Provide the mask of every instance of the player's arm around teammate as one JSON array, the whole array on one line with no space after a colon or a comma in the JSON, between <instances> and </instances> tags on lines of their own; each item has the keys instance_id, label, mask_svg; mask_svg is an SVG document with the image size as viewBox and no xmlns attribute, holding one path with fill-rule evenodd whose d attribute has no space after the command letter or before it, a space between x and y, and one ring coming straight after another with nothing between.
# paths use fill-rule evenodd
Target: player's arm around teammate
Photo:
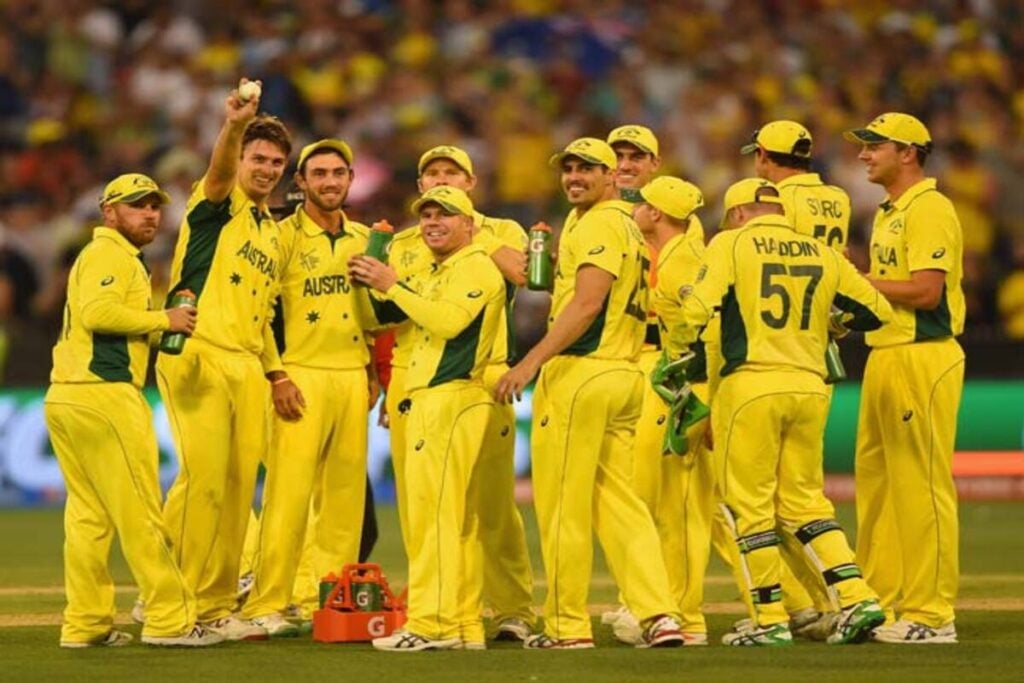
<instances>
[{"instance_id":1,"label":"player's arm around teammate","mask_svg":"<svg viewBox=\"0 0 1024 683\"><path fill-rule=\"evenodd\" d=\"M141 391L148 364L149 334L162 331L191 333L197 321L193 307L149 311L152 293L148 269L140 249L154 239L168 196L143 174L126 174L108 184L100 203L105 227L98 227L71 270L62 332L53 353L54 365L45 402L46 423L66 484L64 571L67 602L61 633L61 647L121 646L132 640L129 634L114 630L114 586L107 567L114 532L150 612L141 634L143 642L155 645L204 646L223 640L197 624L195 599L175 561L160 510L157 446L150 408Z\"/></svg>"},{"instance_id":2,"label":"player's arm around teammate","mask_svg":"<svg viewBox=\"0 0 1024 683\"><path fill-rule=\"evenodd\" d=\"M876 213L871 238L870 280L895 307L895 323L865 336L871 348L863 380L857 438L856 475L858 530L857 554L869 582L879 592L890 623L876 632L876 640L891 643L956 643L954 606L959 578L957 501L951 467L964 373L964 353L955 339L964 329L965 301L962 289L963 252L961 227L953 204L937 189L935 179L926 177L923 169L933 143L925 125L909 114L887 112L863 128L847 132L846 139L862 144L861 156L870 182L881 185L888 195Z\"/></svg>"}]
</instances>

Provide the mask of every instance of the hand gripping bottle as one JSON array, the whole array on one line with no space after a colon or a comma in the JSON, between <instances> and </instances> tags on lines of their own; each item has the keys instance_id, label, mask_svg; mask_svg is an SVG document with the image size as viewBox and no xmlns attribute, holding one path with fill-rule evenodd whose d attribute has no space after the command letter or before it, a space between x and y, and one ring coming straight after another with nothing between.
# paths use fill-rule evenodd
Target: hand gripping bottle
<instances>
[{"instance_id":1,"label":"hand gripping bottle","mask_svg":"<svg viewBox=\"0 0 1024 683\"><path fill-rule=\"evenodd\" d=\"M178 355L182 353L183 347L187 336L182 332L170 332L168 331L163 333L159 346L159 350L164 353L171 355ZM183 289L174 294L170 302L170 308L174 308L188 306L195 306L197 301L195 294L190 289Z\"/></svg>"},{"instance_id":2,"label":"hand gripping bottle","mask_svg":"<svg viewBox=\"0 0 1024 683\"><path fill-rule=\"evenodd\" d=\"M384 263L388 263L389 248L394 235L394 229L387 220L381 220L373 224L370 231L365 255L370 256Z\"/></svg>"},{"instance_id":3,"label":"hand gripping bottle","mask_svg":"<svg viewBox=\"0 0 1024 683\"><path fill-rule=\"evenodd\" d=\"M551 256L552 230L545 222L538 222L529 229L528 236L527 286L529 290L543 291L551 291L553 284L553 266Z\"/></svg>"},{"instance_id":4,"label":"hand gripping bottle","mask_svg":"<svg viewBox=\"0 0 1024 683\"><path fill-rule=\"evenodd\" d=\"M835 340L829 339L826 349L825 360L827 375L825 379L825 384L835 384L844 381L847 377L846 371L842 361L839 348Z\"/></svg>"}]
</instances>

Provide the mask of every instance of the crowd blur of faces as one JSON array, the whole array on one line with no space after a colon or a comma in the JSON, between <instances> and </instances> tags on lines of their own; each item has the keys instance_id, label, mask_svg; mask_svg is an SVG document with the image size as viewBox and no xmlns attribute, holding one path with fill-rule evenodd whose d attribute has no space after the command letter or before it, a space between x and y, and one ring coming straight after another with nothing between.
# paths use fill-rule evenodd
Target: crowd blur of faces
<instances>
[{"instance_id":1,"label":"crowd blur of faces","mask_svg":"<svg viewBox=\"0 0 1024 683\"><path fill-rule=\"evenodd\" d=\"M319 137L343 137L355 150L355 178L345 208L352 219L409 224L408 206L416 194L416 162L421 152L437 144L458 144L471 154L478 179L473 202L486 213L559 225L568 206L547 158L573 138L604 135L622 122L649 125L660 137L663 172L696 182L708 201L700 213L707 226L718 225L720 196L729 183L753 173L752 160L738 153L759 125L776 118L798 119L814 133L814 170L849 192L853 205L850 257L865 269L871 218L885 191L868 182L856 148L840 135L886 111L909 111L927 123L937 146L925 170L955 202L964 229L968 335L1024 337L1024 104L1024 5L1013 0L793 0L660 0L653 2L557 0L219 0L16 0L0 4L0 323L8 343L8 382L16 345L47 350L59 328L67 268L100 217L97 201L104 182L125 171L149 173L172 194L161 234L148 250L158 302L166 283L167 266L191 185L201 176L223 117L224 97L242 76L263 81L261 109L286 121L298 147ZM537 300L526 297L517 316L522 340L536 339L544 323ZM282 204L290 169L270 203ZM46 381L45 357L29 380Z\"/></svg>"}]
</instances>

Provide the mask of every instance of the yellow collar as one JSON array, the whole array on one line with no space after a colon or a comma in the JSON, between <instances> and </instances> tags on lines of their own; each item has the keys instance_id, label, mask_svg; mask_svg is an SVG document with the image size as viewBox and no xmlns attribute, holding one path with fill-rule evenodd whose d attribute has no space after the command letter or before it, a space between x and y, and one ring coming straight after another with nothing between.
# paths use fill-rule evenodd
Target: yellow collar
<instances>
[{"instance_id":1,"label":"yellow collar","mask_svg":"<svg viewBox=\"0 0 1024 683\"><path fill-rule=\"evenodd\" d=\"M934 190L938 184L936 178L924 178L906 190L897 200L893 201L888 198L880 205L883 210L888 211L894 208L901 210L905 210L908 205L917 197L927 191Z\"/></svg>"},{"instance_id":2,"label":"yellow collar","mask_svg":"<svg viewBox=\"0 0 1024 683\"><path fill-rule=\"evenodd\" d=\"M140 249L127 240L120 232L115 229L104 226L99 226L94 228L93 233L93 239L104 238L111 239L132 256L136 257L141 253Z\"/></svg>"},{"instance_id":3,"label":"yellow collar","mask_svg":"<svg viewBox=\"0 0 1024 683\"><path fill-rule=\"evenodd\" d=\"M321 234L329 234L314 220L307 213L302 206L298 206L295 212L298 218L298 222L303 232L310 237L315 237ZM347 215L341 210L342 223L339 235L351 234L346 228L348 221Z\"/></svg>"}]
</instances>

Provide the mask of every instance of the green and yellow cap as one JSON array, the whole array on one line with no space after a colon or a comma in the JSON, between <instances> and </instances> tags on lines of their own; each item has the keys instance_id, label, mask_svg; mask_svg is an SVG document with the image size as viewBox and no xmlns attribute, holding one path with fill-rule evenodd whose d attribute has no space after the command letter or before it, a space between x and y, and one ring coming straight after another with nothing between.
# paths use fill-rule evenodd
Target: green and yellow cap
<instances>
[{"instance_id":1,"label":"green and yellow cap","mask_svg":"<svg viewBox=\"0 0 1024 683\"><path fill-rule=\"evenodd\" d=\"M743 146L740 150L741 154L750 154L760 148L770 152L806 158L811 157L812 137L810 133L804 126L797 122L789 120L777 120L766 124L754 132L749 143Z\"/></svg>"},{"instance_id":2,"label":"green and yellow cap","mask_svg":"<svg viewBox=\"0 0 1024 683\"><path fill-rule=\"evenodd\" d=\"M844 138L849 141L859 143L878 143L890 141L916 146L927 152L931 150L932 140L929 131L921 121L912 115L896 112L891 112L880 115L864 128L857 128L844 132Z\"/></svg>"},{"instance_id":3,"label":"green and yellow cap","mask_svg":"<svg viewBox=\"0 0 1024 683\"><path fill-rule=\"evenodd\" d=\"M553 155L549 160L549 165L557 168L565 158L572 156L578 157L587 163L603 165L609 169L615 169L617 165L617 159L614 151L608 143L600 139L589 137L575 139L560 152Z\"/></svg>"},{"instance_id":4,"label":"green and yellow cap","mask_svg":"<svg viewBox=\"0 0 1024 683\"><path fill-rule=\"evenodd\" d=\"M116 203L132 203L154 193L160 200L161 204L166 204L170 202L170 196L160 188L155 181L146 175L135 173L131 173L118 176L107 184L102 195L99 203L101 207Z\"/></svg>"},{"instance_id":5,"label":"green and yellow cap","mask_svg":"<svg viewBox=\"0 0 1024 683\"><path fill-rule=\"evenodd\" d=\"M420 158L418 164L418 173L421 174L427 165L432 161L439 158L444 158L452 161L469 175L473 177L473 165L469 155L466 151L458 147L450 145L436 146L426 151Z\"/></svg>"},{"instance_id":6,"label":"green and yellow cap","mask_svg":"<svg viewBox=\"0 0 1024 683\"><path fill-rule=\"evenodd\" d=\"M435 203L442 207L445 212L453 215L458 214L473 217L474 213L474 207L469 197L463 190L449 186L437 186L423 193L412 205L411 210L414 215L418 215L421 209L427 204Z\"/></svg>"},{"instance_id":7,"label":"green and yellow cap","mask_svg":"<svg viewBox=\"0 0 1024 683\"><path fill-rule=\"evenodd\" d=\"M658 157L659 152L659 144L657 138L649 128L638 125L629 124L618 127L611 131L607 138L607 144L612 145L619 143L627 143L636 147L642 151Z\"/></svg>"},{"instance_id":8,"label":"green and yellow cap","mask_svg":"<svg viewBox=\"0 0 1024 683\"><path fill-rule=\"evenodd\" d=\"M680 220L685 220L698 208L704 205L704 199L700 190L693 184L676 177L668 176L661 176L652 180L639 190L642 200L666 214Z\"/></svg>"},{"instance_id":9,"label":"green and yellow cap","mask_svg":"<svg viewBox=\"0 0 1024 683\"><path fill-rule=\"evenodd\" d=\"M322 139L303 147L299 155L297 168L301 172L304 164L313 153L322 150L332 150L338 152L351 168L355 156L347 143L339 139Z\"/></svg>"}]
</instances>

